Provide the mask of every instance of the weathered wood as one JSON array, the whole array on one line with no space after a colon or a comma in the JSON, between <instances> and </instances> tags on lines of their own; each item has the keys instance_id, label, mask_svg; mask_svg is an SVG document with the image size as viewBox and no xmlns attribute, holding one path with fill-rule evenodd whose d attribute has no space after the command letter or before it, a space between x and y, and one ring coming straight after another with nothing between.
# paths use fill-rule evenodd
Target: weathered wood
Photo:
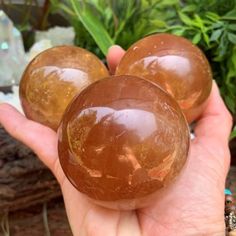
<instances>
[{"instance_id":1,"label":"weathered wood","mask_svg":"<svg viewBox=\"0 0 236 236\"><path fill-rule=\"evenodd\" d=\"M4 228L8 228L8 231L11 236L44 236L48 235L55 236L72 236L72 234L68 222L62 198L58 198L52 200L45 205L40 204L30 208L9 213L9 214L4 216L0 221L6 227L2 228L0 226L0 236L8 235L5 233L4 235Z\"/></svg>"},{"instance_id":2,"label":"weathered wood","mask_svg":"<svg viewBox=\"0 0 236 236\"><path fill-rule=\"evenodd\" d=\"M39 161L39 160L33 152L22 144L9 136L4 130L4 129L0 127L0 213L6 211L12 211L25 208L35 204L44 202L61 195L59 186L57 182L51 173L45 165Z\"/></svg>"}]
</instances>

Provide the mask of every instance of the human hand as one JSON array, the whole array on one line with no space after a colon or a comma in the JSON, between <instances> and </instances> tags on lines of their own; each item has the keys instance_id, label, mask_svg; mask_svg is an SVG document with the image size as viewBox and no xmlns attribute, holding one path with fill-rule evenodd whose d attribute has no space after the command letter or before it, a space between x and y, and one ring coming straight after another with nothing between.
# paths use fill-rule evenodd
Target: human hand
<instances>
[{"instance_id":1,"label":"human hand","mask_svg":"<svg viewBox=\"0 0 236 236\"><path fill-rule=\"evenodd\" d=\"M155 203L148 207L142 209L131 211L116 211L97 206L92 203L72 186L65 176L61 168L58 157L57 148L57 134L51 129L33 121L30 121L9 105L4 104L0 105L0 123L12 136L21 141L32 149L38 156L51 170L57 179L61 187L68 217L73 234L77 236L101 236L107 235L134 236L150 236L154 235L167 236L199 236L203 235L216 236L221 236L225 234L224 217L224 193L225 181L229 166L230 156L228 145L228 139L232 124L232 119L221 98L216 84L214 83L207 107L196 125L194 130L196 138L191 141L190 152L186 166L176 181L167 188L161 190ZM116 66L124 53L122 49L116 46L109 50L108 59L110 69L113 73Z\"/></svg>"}]
</instances>

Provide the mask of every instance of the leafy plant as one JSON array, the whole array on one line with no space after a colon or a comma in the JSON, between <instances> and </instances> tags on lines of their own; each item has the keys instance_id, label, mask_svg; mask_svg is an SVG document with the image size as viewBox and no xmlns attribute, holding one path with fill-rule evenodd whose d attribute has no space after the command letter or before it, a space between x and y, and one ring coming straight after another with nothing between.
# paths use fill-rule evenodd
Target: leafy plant
<instances>
[{"instance_id":1,"label":"leafy plant","mask_svg":"<svg viewBox=\"0 0 236 236\"><path fill-rule=\"evenodd\" d=\"M59 12L74 26L76 33L75 43L80 46L87 48L97 54L98 56L103 57L111 45L115 43L127 48L133 43L144 36L158 29L167 27L164 21L157 18L159 10L156 5L160 4L165 5L162 0L133 0L129 1L125 0L85 0L81 1L75 0L70 0L63 3L58 0L51 0L52 6L52 12ZM167 0L171 4L176 3L178 0Z\"/></svg>"}]
</instances>

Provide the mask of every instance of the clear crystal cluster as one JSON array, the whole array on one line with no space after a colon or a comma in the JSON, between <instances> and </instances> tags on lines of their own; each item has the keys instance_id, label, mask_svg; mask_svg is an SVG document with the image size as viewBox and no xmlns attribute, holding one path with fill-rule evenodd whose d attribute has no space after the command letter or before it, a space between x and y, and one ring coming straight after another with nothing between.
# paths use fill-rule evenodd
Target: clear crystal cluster
<instances>
[{"instance_id":1,"label":"clear crystal cluster","mask_svg":"<svg viewBox=\"0 0 236 236\"><path fill-rule=\"evenodd\" d=\"M24 47L22 37L20 31L15 28L13 23L10 18L6 15L4 11L0 10L0 86L7 86L19 83L21 76L26 64Z\"/></svg>"}]
</instances>

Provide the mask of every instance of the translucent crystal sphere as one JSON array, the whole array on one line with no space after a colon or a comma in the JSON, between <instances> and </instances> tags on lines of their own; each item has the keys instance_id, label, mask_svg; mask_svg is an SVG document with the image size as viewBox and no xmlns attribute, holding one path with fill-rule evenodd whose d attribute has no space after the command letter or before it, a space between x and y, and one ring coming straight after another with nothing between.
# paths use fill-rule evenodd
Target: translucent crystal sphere
<instances>
[{"instance_id":1,"label":"translucent crystal sphere","mask_svg":"<svg viewBox=\"0 0 236 236\"><path fill-rule=\"evenodd\" d=\"M160 86L175 98L186 116L189 123L197 119L202 112L207 102L206 102L211 90L212 82L212 73L208 61L200 49L185 38L169 34L155 34L142 39L131 46L126 53L119 64L116 71L116 75L121 75L125 74L132 75L136 75L152 81Z\"/></svg>"},{"instance_id":2,"label":"translucent crystal sphere","mask_svg":"<svg viewBox=\"0 0 236 236\"><path fill-rule=\"evenodd\" d=\"M116 76L95 82L80 93L68 107L63 117L59 132L59 138L58 149L61 165L67 177L78 190L86 195L96 203L113 209L133 209L145 206L151 203L156 193L175 179L183 167L187 157L189 145L189 134L187 122L178 104L171 96L154 84L146 80L133 76Z\"/></svg>"},{"instance_id":3,"label":"translucent crystal sphere","mask_svg":"<svg viewBox=\"0 0 236 236\"><path fill-rule=\"evenodd\" d=\"M90 84L104 77L108 76L108 71L101 61L93 54L81 48L72 46L59 46L47 50L35 57L28 65L23 75L20 85L20 97L23 109L27 117L52 128L52 129L57 130L63 114L67 106L73 98L76 95L83 89Z\"/></svg>"}]
</instances>

